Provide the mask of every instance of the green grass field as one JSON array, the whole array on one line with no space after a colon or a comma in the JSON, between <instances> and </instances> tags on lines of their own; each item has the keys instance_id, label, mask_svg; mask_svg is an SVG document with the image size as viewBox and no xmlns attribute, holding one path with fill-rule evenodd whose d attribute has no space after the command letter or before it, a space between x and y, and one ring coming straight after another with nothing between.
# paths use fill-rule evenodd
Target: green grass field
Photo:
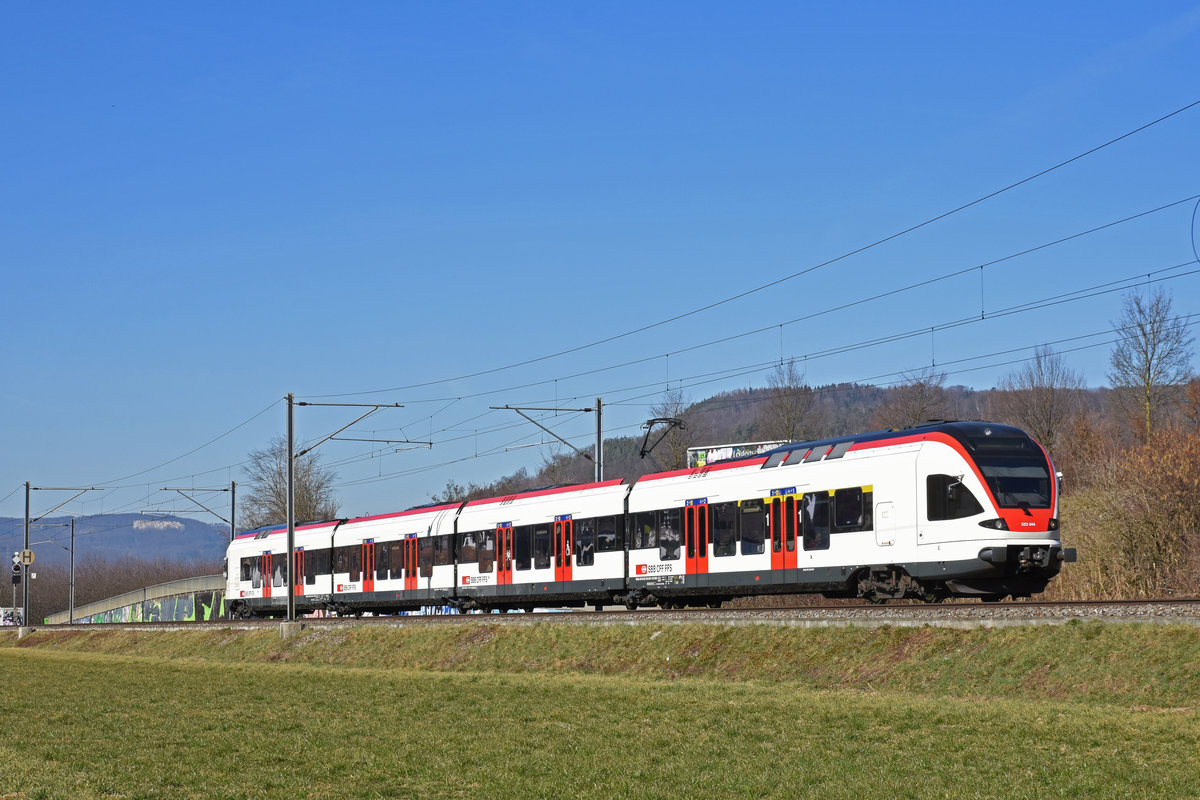
<instances>
[{"instance_id":1,"label":"green grass field","mask_svg":"<svg viewBox=\"0 0 1200 800\"><path fill-rule=\"evenodd\" d=\"M1200 631L1193 628L1091 625L982 631L617 626L601 629L552 626L312 631L281 643L277 632L116 633L96 630L0 637L0 668L8 681L0 703L0 798L723 798L1200 798Z\"/></svg>"}]
</instances>

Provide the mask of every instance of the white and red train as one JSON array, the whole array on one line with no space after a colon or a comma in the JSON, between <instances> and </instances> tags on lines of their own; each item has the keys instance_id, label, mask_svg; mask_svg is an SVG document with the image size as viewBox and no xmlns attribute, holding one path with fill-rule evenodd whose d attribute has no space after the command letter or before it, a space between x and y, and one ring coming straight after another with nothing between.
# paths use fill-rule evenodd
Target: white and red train
<instances>
[{"instance_id":1,"label":"white and red train","mask_svg":"<svg viewBox=\"0 0 1200 800\"><path fill-rule=\"evenodd\" d=\"M325 609L339 614L388 613L447 605L463 609L527 609L537 607L714 605L737 596L812 592L877 600L910 597L933 601L956 595L993 600L1037 594L1075 553L1062 548L1058 527L1058 480L1045 450L1018 428L984 422L949 422L785 446L763 455L642 477L528 491L509 496L416 508L393 514L298 525L295 534L295 603L298 614ZM276 527L244 533L228 546L226 600L235 616L275 616L287 609L286 530Z\"/></svg>"}]
</instances>

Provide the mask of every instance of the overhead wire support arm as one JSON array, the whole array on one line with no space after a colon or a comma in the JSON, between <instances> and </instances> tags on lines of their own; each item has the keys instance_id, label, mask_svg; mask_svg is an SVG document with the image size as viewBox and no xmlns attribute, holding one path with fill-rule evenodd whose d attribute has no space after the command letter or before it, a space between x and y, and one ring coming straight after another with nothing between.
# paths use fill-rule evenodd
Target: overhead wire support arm
<instances>
[{"instance_id":1,"label":"overhead wire support arm","mask_svg":"<svg viewBox=\"0 0 1200 800\"><path fill-rule=\"evenodd\" d=\"M554 408L528 407L520 408L507 405L498 407L490 407L494 410L514 410L521 416L558 440L586 459L594 462L595 458L590 454L580 449L567 440L525 413L524 410L537 411L587 412L593 412L592 408L577 409L567 408Z\"/></svg>"},{"instance_id":2,"label":"overhead wire support arm","mask_svg":"<svg viewBox=\"0 0 1200 800\"><path fill-rule=\"evenodd\" d=\"M164 487L161 491L174 491L179 494L226 524L231 524L229 520L221 516L219 513L212 510L196 499L185 493L184 489L169 487ZM225 492L232 491L229 487L219 489L188 489L188 491ZM197 512L182 512L180 513L198 513Z\"/></svg>"},{"instance_id":3,"label":"overhead wire support arm","mask_svg":"<svg viewBox=\"0 0 1200 800\"><path fill-rule=\"evenodd\" d=\"M304 450L296 454L294 458L300 458L325 442L335 438L337 434L349 428L383 408L402 408L402 404L324 404L299 402L295 405L307 406L367 407L371 409L346 425L340 428Z\"/></svg>"},{"instance_id":4,"label":"overhead wire support arm","mask_svg":"<svg viewBox=\"0 0 1200 800\"><path fill-rule=\"evenodd\" d=\"M35 518L31 518L30 522L38 522L89 491L105 491L98 487L91 487L79 489L72 487L63 488L61 487L29 487L33 491L76 491L77 493L63 502Z\"/></svg>"}]
</instances>

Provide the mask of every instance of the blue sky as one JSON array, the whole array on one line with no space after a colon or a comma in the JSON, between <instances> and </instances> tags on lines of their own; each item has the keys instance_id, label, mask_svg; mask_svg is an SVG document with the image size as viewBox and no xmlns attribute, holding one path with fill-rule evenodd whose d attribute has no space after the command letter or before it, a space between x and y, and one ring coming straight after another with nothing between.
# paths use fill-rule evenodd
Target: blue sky
<instances>
[{"instance_id":1,"label":"blue sky","mask_svg":"<svg viewBox=\"0 0 1200 800\"><path fill-rule=\"evenodd\" d=\"M435 442L428 450L329 441L319 452L338 472L344 513L381 513L424 501L450 479L483 481L543 460L542 433L494 404L584 406L603 396L609 435L635 435L668 385L693 401L726 389L762 385L773 360L799 358L811 382L887 382L935 363L955 383L988 389L1042 343L1053 343L1092 386L1105 385L1111 326L1129 282L1152 280L1171 292L1177 313L1200 313L1191 224L1200 185L1200 105L989 200L848 258L781 281L990 194L1200 100L1200 4L1186 3L459 3L4 4L0 41L4 168L0 199L4 380L0 388L0 517L23 514L23 486L107 486L66 506L77 514L173 507L161 486L221 486L240 479L246 454L284 431L284 394L307 400L400 403L344 435ZM355 409L306 407L297 412L298 437L313 441L355 418ZM546 421L582 447L594 436L590 415L561 414ZM1167 209L1017 258L993 261L1175 202ZM1108 292L1017 314L1007 309L1105 285ZM831 355L826 352L915 330L921 335ZM963 270L964 274L863 304L855 302ZM710 309L593 347L582 347L718 303ZM66 497L35 492L35 515Z\"/></svg>"}]
</instances>

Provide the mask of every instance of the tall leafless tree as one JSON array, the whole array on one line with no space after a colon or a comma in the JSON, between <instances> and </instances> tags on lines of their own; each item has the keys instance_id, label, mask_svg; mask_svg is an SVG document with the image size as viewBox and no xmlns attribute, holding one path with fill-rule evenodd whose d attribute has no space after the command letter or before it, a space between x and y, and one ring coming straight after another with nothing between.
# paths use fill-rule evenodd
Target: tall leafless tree
<instances>
[{"instance_id":1,"label":"tall leafless tree","mask_svg":"<svg viewBox=\"0 0 1200 800\"><path fill-rule=\"evenodd\" d=\"M245 468L250 490L240 503L239 516L246 529L285 522L287 511L287 441L282 437L275 437L268 446L249 453L249 463ZM296 459L294 478L294 512L296 520L315 520L336 518L339 507L332 487L337 475L320 464L318 456L311 453Z\"/></svg>"},{"instance_id":2,"label":"tall leafless tree","mask_svg":"<svg viewBox=\"0 0 1200 800\"><path fill-rule=\"evenodd\" d=\"M651 411L655 418L678 419L683 420L683 426L673 426L653 453L654 460L665 470L681 469L687 467L687 450L695 440L694 414L688 412L689 405L685 400L681 389L666 389L659 403L652 407ZM657 433L651 433L651 443L657 437Z\"/></svg>"},{"instance_id":3,"label":"tall leafless tree","mask_svg":"<svg viewBox=\"0 0 1200 800\"><path fill-rule=\"evenodd\" d=\"M939 373L932 366L913 373L903 373L904 381L891 389L884 403L872 416L872 425L882 428L909 428L927 420L947 417L948 406L944 384L946 377L945 373Z\"/></svg>"},{"instance_id":4,"label":"tall leafless tree","mask_svg":"<svg viewBox=\"0 0 1200 800\"><path fill-rule=\"evenodd\" d=\"M1191 376L1190 363L1192 338L1188 335L1186 326L1180 318L1172 315L1170 296L1160 288L1147 298L1136 292L1126 295L1120 320L1112 324L1120 337L1111 355L1109 377L1119 406L1129 419L1135 420L1139 438L1146 443L1165 408Z\"/></svg>"},{"instance_id":5,"label":"tall leafless tree","mask_svg":"<svg viewBox=\"0 0 1200 800\"><path fill-rule=\"evenodd\" d=\"M776 441L798 441L816 436L821 426L815 415L817 409L816 394L806 381L805 374L798 369L793 358L779 364L768 376L770 395L760 419L760 425L764 438Z\"/></svg>"},{"instance_id":6,"label":"tall leafless tree","mask_svg":"<svg viewBox=\"0 0 1200 800\"><path fill-rule=\"evenodd\" d=\"M1060 438L1072 419L1080 412L1080 395L1086 384L1080 375L1066 366L1061 356L1048 347L1044 346L1035 350L1034 358L1004 377L998 387L1001 391L993 401L1001 421L1010 422L1022 428L1051 452L1056 452Z\"/></svg>"}]
</instances>

